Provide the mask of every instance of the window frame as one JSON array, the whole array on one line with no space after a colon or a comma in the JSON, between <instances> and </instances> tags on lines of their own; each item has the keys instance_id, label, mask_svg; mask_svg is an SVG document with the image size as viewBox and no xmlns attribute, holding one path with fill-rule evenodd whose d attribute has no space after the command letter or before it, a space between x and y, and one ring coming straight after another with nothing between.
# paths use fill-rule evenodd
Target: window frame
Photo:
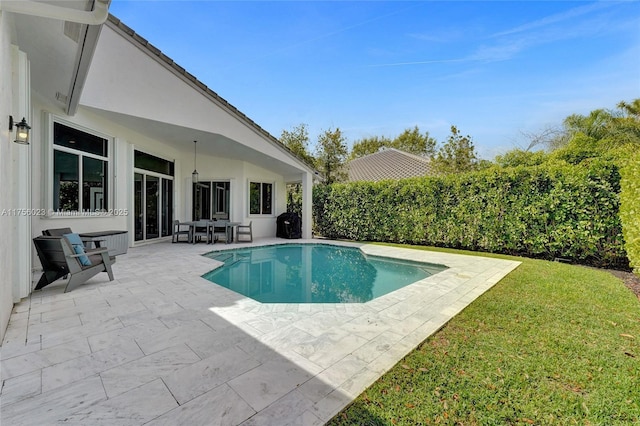
<instances>
[{"instance_id":1,"label":"window frame","mask_svg":"<svg viewBox=\"0 0 640 426\"><path fill-rule=\"evenodd\" d=\"M46 146L46 166L42 178L44 180L45 196L44 204L47 209L46 217L55 218L84 217L82 218L113 216L113 212L117 210L114 194L115 180L115 137L96 130L70 121L52 114L47 114L46 118L47 124ZM54 172L55 151L76 155L79 169L83 168L84 158L90 158L106 162L106 170L107 176L105 180L106 189L105 193L107 201L102 210L88 211L83 204L82 185L80 179L83 173L79 171L78 182L79 191L78 210L54 210L54 183L55 179ZM93 136L106 140L107 146L107 156L102 156L60 145L54 144L54 127L56 123Z\"/></svg>"},{"instance_id":2,"label":"window frame","mask_svg":"<svg viewBox=\"0 0 640 426\"><path fill-rule=\"evenodd\" d=\"M247 186L247 211L248 217L275 217L276 182L267 180L257 179L248 179ZM252 184L260 184L260 213L251 213L251 188ZM271 212L267 213L263 213L263 189L264 185L271 185Z\"/></svg>"}]
</instances>

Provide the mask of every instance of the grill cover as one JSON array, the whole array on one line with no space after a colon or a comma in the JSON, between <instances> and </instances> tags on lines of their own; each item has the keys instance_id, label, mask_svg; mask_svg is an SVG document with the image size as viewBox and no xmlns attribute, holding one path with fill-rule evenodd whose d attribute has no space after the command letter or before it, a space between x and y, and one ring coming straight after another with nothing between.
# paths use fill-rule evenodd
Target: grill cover
<instances>
[{"instance_id":1,"label":"grill cover","mask_svg":"<svg viewBox=\"0 0 640 426\"><path fill-rule=\"evenodd\" d=\"M284 213L277 217L277 229L276 236L279 238L294 239L298 239L302 237L301 228L301 220L299 216L295 213Z\"/></svg>"}]
</instances>

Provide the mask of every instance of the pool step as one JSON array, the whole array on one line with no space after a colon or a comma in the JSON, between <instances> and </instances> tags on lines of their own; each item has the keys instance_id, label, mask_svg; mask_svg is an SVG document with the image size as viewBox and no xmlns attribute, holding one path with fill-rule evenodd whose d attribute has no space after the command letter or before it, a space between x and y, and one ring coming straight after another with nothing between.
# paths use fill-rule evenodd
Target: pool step
<instances>
[{"instance_id":1,"label":"pool step","mask_svg":"<svg viewBox=\"0 0 640 426\"><path fill-rule=\"evenodd\" d=\"M213 259L221 262L225 262L229 259L233 257L233 254L227 253L221 253L223 254L219 254L212 257Z\"/></svg>"}]
</instances>

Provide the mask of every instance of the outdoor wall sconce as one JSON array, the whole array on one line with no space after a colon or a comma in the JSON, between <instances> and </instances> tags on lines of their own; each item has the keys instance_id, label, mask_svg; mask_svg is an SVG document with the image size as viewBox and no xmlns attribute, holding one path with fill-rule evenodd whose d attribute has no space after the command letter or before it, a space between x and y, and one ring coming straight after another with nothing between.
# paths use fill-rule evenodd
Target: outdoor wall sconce
<instances>
[{"instance_id":1,"label":"outdoor wall sconce","mask_svg":"<svg viewBox=\"0 0 640 426\"><path fill-rule=\"evenodd\" d=\"M16 131L16 138L14 141L15 143L27 145L29 144L29 136L31 127L27 123L25 118L23 117L22 121L18 123L14 123L12 116L9 116L9 131L12 131L15 125Z\"/></svg>"},{"instance_id":2,"label":"outdoor wall sconce","mask_svg":"<svg viewBox=\"0 0 640 426\"><path fill-rule=\"evenodd\" d=\"M196 167L196 147L197 141L194 140L194 170L192 173L192 182L194 183L198 183L199 174L198 173Z\"/></svg>"}]
</instances>

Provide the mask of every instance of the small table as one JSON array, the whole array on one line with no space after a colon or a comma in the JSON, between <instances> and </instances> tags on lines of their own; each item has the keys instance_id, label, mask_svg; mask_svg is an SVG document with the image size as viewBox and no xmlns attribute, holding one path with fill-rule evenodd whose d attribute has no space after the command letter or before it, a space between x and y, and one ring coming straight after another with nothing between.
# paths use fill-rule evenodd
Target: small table
<instances>
[{"instance_id":1,"label":"small table","mask_svg":"<svg viewBox=\"0 0 640 426\"><path fill-rule=\"evenodd\" d=\"M89 243L89 249L91 244L92 243L97 249L103 245L109 249L109 255L114 256L128 253L127 252L128 246L128 231L116 230L106 230L108 231L103 231L84 233L79 234L82 239L85 243Z\"/></svg>"}]
</instances>

